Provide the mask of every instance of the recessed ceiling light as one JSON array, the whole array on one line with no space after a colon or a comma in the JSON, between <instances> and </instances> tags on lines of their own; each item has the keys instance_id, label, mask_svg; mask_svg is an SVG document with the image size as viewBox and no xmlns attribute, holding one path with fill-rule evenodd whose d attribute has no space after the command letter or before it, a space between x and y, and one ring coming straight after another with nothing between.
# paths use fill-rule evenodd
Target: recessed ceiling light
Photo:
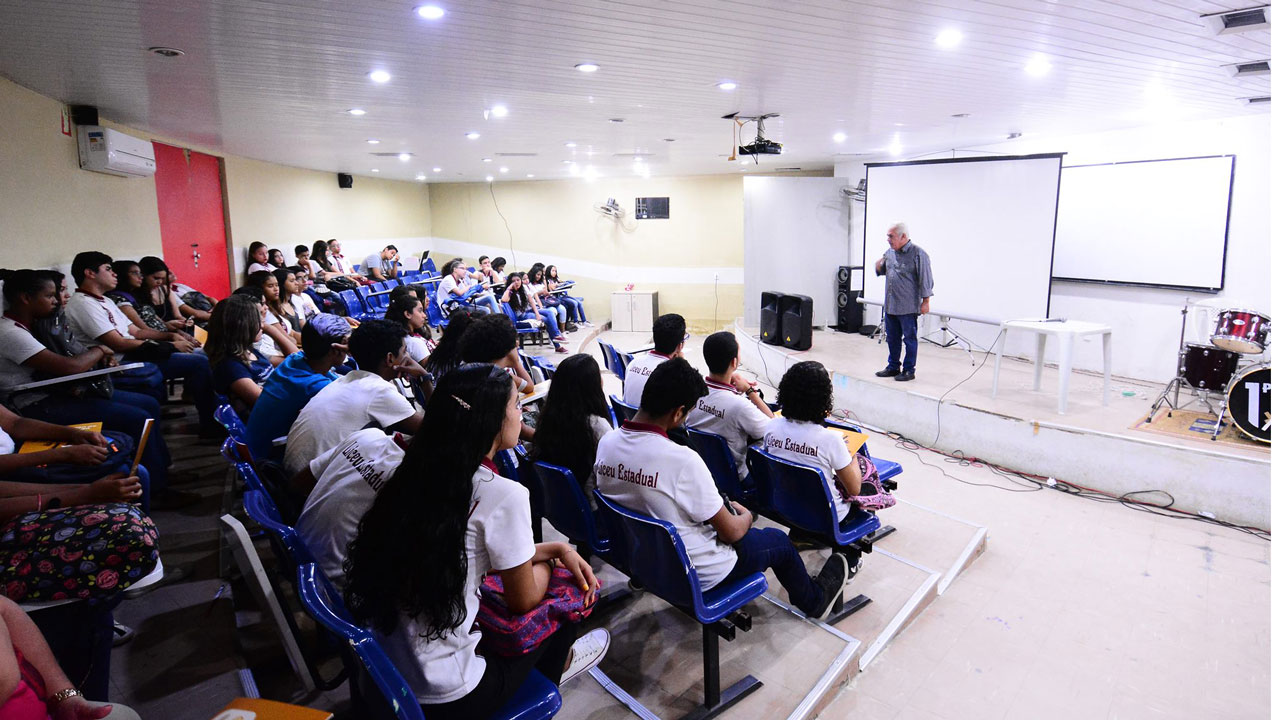
<instances>
[{"instance_id":1,"label":"recessed ceiling light","mask_svg":"<svg viewBox=\"0 0 1280 720\"><path fill-rule=\"evenodd\" d=\"M526 175L526 178L534 178L535 176L535 175L531 173Z\"/></svg>"},{"instance_id":2,"label":"recessed ceiling light","mask_svg":"<svg viewBox=\"0 0 1280 720\"><path fill-rule=\"evenodd\" d=\"M737 83L730 81L723 81L718 83L717 87L724 91L731 91L737 88Z\"/></svg>"},{"instance_id":3,"label":"recessed ceiling light","mask_svg":"<svg viewBox=\"0 0 1280 720\"><path fill-rule=\"evenodd\" d=\"M433 5L423 5L415 9L416 14L422 18L430 20L436 20L442 18L446 12L441 7Z\"/></svg>"},{"instance_id":4,"label":"recessed ceiling light","mask_svg":"<svg viewBox=\"0 0 1280 720\"><path fill-rule=\"evenodd\" d=\"M958 30L953 28L949 28L941 31L935 38L935 42L939 47L948 48L956 47L960 43L963 38L962 33Z\"/></svg>"},{"instance_id":5,"label":"recessed ceiling light","mask_svg":"<svg viewBox=\"0 0 1280 720\"><path fill-rule=\"evenodd\" d=\"M376 139L368 139L366 142L371 145L376 145L380 143L380 141Z\"/></svg>"},{"instance_id":6,"label":"recessed ceiling light","mask_svg":"<svg viewBox=\"0 0 1280 720\"><path fill-rule=\"evenodd\" d=\"M161 46L157 46L148 48L148 52L167 58L180 57L186 54L184 51L176 48Z\"/></svg>"},{"instance_id":7,"label":"recessed ceiling light","mask_svg":"<svg viewBox=\"0 0 1280 720\"><path fill-rule=\"evenodd\" d=\"M591 182L601 176L598 170L591 166L588 166L583 173L584 178L588 181Z\"/></svg>"},{"instance_id":8,"label":"recessed ceiling light","mask_svg":"<svg viewBox=\"0 0 1280 720\"><path fill-rule=\"evenodd\" d=\"M509 169L506 167L500 167L499 172L503 174L508 173Z\"/></svg>"},{"instance_id":9,"label":"recessed ceiling light","mask_svg":"<svg viewBox=\"0 0 1280 720\"><path fill-rule=\"evenodd\" d=\"M574 142L567 142L563 145L568 148L576 148L577 144Z\"/></svg>"},{"instance_id":10,"label":"recessed ceiling light","mask_svg":"<svg viewBox=\"0 0 1280 720\"><path fill-rule=\"evenodd\" d=\"M1052 67L1047 57L1042 54L1036 54L1028 61L1024 67L1025 72L1034 77L1040 77L1049 73Z\"/></svg>"},{"instance_id":11,"label":"recessed ceiling light","mask_svg":"<svg viewBox=\"0 0 1280 720\"><path fill-rule=\"evenodd\" d=\"M384 70L375 70L369 73L369 79L374 82L380 84L388 82L392 77L390 73Z\"/></svg>"},{"instance_id":12,"label":"recessed ceiling light","mask_svg":"<svg viewBox=\"0 0 1280 720\"><path fill-rule=\"evenodd\" d=\"M486 176L486 181L489 182L493 182L495 177L491 175L487 175L489 176Z\"/></svg>"},{"instance_id":13,"label":"recessed ceiling light","mask_svg":"<svg viewBox=\"0 0 1280 720\"><path fill-rule=\"evenodd\" d=\"M501 105L496 105L488 111L493 117L499 118L506 117L509 113L508 107Z\"/></svg>"},{"instance_id":14,"label":"recessed ceiling light","mask_svg":"<svg viewBox=\"0 0 1280 720\"><path fill-rule=\"evenodd\" d=\"M438 173L442 171L442 167L432 167L432 172Z\"/></svg>"},{"instance_id":15,"label":"recessed ceiling light","mask_svg":"<svg viewBox=\"0 0 1280 720\"><path fill-rule=\"evenodd\" d=\"M888 151L891 156L899 156L902 152L902 146L898 140L894 140L888 148Z\"/></svg>"},{"instance_id":16,"label":"recessed ceiling light","mask_svg":"<svg viewBox=\"0 0 1280 720\"><path fill-rule=\"evenodd\" d=\"M379 173L380 171L380 170L376 168L374 168L370 170L374 173Z\"/></svg>"},{"instance_id":17,"label":"recessed ceiling light","mask_svg":"<svg viewBox=\"0 0 1280 720\"><path fill-rule=\"evenodd\" d=\"M359 108L352 108L345 112L351 115L356 116L362 116L366 114L366 110Z\"/></svg>"},{"instance_id":18,"label":"recessed ceiling light","mask_svg":"<svg viewBox=\"0 0 1280 720\"><path fill-rule=\"evenodd\" d=\"M473 140L480 138L480 134L477 132L471 131L473 132L469 132L464 136L468 139Z\"/></svg>"},{"instance_id":19,"label":"recessed ceiling light","mask_svg":"<svg viewBox=\"0 0 1280 720\"><path fill-rule=\"evenodd\" d=\"M597 71L601 67L597 64L589 62L585 62L574 65L574 67L579 71L585 73L592 73Z\"/></svg>"},{"instance_id":20,"label":"recessed ceiling light","mask_svg":"<svg viewBox=\"0 0 1280 720\"><path fill-rule=\"evenodd\" d=\"M401 153L396 157L402 162L408 162L412 157L412 153Z\"/></svg>"},{"instance_id":21,"label":"recessed ceiling light","mask_svg":"<svg viewBox=\"0 0 1280 720\"><path fill-rule=\"evenodd\" d=\"M639 163L643 162L643 158L640 156L634 156L633 159L634 162Z\"/></svg>"},{"instance_id":22,"label":"recessed ceiling light","mask_svg":"<svg viewBox=\"0 0 1280 720\"><path fill-rule=\"evenodd\" d=\"M490 163L492 162L492 158L490 158L486 157L481 160L485 163Z\"/></svg>"},{"instance_id":23,"label":"recessed ceiling light","mask_svg":"<svg viewBox=\"0 0 1280 720\"><path fill-rule=\"evenodd\" d=\"M574 161L570 160L563 160L561 164L565 164L570 165L575 164Z\"/></svg>"},{"instance_id":24,"label":"recessed ceiling light","mask_svg":"<svg viewBox=\"0 0 1280 720\"><path fill-rule=\"evenodd\" d=\"M833 134L832 139L837 143L844 143L847 139L847 134L843 132L837 132Z\"/></svg>"}]
</instances>

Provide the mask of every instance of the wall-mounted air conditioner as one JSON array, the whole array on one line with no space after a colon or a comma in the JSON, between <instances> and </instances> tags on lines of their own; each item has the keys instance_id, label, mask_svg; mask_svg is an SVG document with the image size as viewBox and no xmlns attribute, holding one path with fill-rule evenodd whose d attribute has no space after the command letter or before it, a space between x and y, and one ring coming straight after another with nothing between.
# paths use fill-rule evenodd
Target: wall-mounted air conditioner
<instances>
[{"instance_id":1,"label":"wall-mounted air conditioner","mask_svg":"<svg viewBox=\"0 0 1280 720\"><path fill-rule=\"evenodd\" d=\"M156 170L154 151L151 143L102 126L87 125L78 127L79 166L85 170L126 177L152 177Z\"/></svg>"}]
</instances>

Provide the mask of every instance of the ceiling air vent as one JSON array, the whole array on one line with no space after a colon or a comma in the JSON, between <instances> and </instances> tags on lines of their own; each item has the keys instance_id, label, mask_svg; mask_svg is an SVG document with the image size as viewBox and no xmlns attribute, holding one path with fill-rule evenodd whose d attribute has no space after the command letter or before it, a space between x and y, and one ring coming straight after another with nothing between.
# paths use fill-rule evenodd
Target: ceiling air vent
<instances>
[{"instance_id":1,"label":"ceiling air vent","mask_svg":"<svg viewBox=\"0 0 1280 720\"><path fill-rule=\"evenodd\" d=\"M403 154L412 156L412 153L390 152L374 152L369 154L376 157L396 158Z\"/></svg>"},{"instance_id":2,"label":"ceiling air vent","mask_svg":"<svg viewBox=\"0 0 1280 720\"><path fill-rule=\"evenodd\" d=\"M1266 75L1270 75L1270 69L1269 60L1262 60L1249 62L1235 63L1223 66L1231 77L1245 77Z\"/></svg>"},{"instance_id":3,"label":"ceiling air vent","mask_svg":"<svg viewBox=\"0 0 1280 720\"><path fill-rule=\"evenodd\" d=\"M502 157L537 157L538 153L534 152L497 152L495 156Z\"/></svg>"},{"instance_id":4,"label":"ceiling air vent","mask_svg":"<svg viewBox=\"0 0 1280 720\"><path fill-rule=\"evenodd\" d=\"M1235 33L1253 30L1270 28L1270 5L1203 15L1200 18L1214 35Z\"/></svg>"},{"instance_id":5,"label":"ceiling air vent","mask_svg":"<svg viewBox=\"0 0 1280 720\"><path fill-rule=\"evenodd\" d=\"M1248 97L1238 98L1238 101L1244 105L1249 106L1269 105L1271 101L1271 96L1255 96L1253 97Z\"/></svg>"}]
</instances>

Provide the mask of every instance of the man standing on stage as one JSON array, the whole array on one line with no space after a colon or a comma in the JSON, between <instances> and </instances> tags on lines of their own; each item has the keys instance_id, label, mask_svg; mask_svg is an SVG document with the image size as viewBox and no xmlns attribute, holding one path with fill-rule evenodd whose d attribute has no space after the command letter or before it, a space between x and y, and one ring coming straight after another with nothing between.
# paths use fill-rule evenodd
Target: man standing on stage
<instances>
[{"instance_id":1,"label":"man standing on stage","mask_svg":"<svg viewBox=\"0 0 1280 720\"><path fill-rule=\"evenodd\" d=\"M886 275L885 309L885 326L889 347L888 366L883 370L875 373L877 377L893 377L897 382L914 380L918 344L917 337L918 316L929 312L930 297L933 293L933 280L930 259L927 253L910 240L906 224L899 222L888 228L887 239L890 249L875 264L876 275ZM906 346L905 357L900 365L899 359L904 341Z\"/></svg>"}]
</instances>

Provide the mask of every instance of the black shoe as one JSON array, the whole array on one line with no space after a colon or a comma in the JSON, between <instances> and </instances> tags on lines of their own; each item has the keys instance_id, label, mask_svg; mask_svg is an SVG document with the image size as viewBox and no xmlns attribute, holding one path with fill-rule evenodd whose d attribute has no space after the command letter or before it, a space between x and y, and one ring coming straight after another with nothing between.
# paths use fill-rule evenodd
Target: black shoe
<instances>
[{"instance_id":1,"label":"black shoe","mask_svg":"<svg viewBox=\"0 0 1280 720\"><path fill-rule=\"evenodd\" d=\"M788 533L788 538L791 542L797 551L821 549L829 547L829 543L819 535L803 530L792 528Z\"/></svg>"},{"instance_id":2,"label":"black shoe","mask_svg":"<svg viewBox=\"0 0 1280 720\"><path fill-rule=\"evenodd\" d=\"M821 604L813 611L808 613L809 617L820 620L826 619L835 610L843 608L843 590L848 577L849 568L847 560L844 556L838 553L833 553L828 559L819 573L813 579L823 591Z\"/></svg>"},{"instance_id":3,"label":"black shoe","mask_svg":"<svg viewBox=\"0 0 1280 720\"><path fill-rule=\"evenodd\" d=\"M910 381L915 379L915 375L913 371L911 372L904 372L897 374L894 378L895 381L903 382Z\"/></svg>"},{"instance_id":4,"label":"black shoe","mask_svg":"<svg viewBox=\"0 0 1280 720\"><path fill-rule=\"evenodd\" d=\"M900 371L896 369L892 369L886 368L886 369L876 372L875 376L883 378L886 377L893 377L899 375Z\"/></svg>"}]
</instances>

